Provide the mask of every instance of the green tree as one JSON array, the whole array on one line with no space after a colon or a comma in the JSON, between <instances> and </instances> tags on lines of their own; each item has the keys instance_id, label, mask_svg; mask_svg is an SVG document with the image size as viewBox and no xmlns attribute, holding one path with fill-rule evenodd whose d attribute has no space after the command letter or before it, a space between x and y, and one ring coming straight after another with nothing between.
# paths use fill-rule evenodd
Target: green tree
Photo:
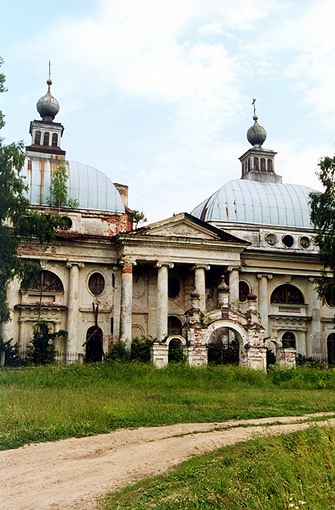
<instances>
[{"instance_id":1,"label":"green tree","mask_svg":"<svg viewBox=\"0 0 335 510\"><path fill-rule=\"evenodd\" d=\"M311 216L311 220L314 225L316 232L315 243L319 249L319 256L322 267L321 275L317 283L317 288L319 296L322 300L335 305L335 155L333 158L325 157L321 159L319 164L320 170L316 173L324 189L322 192L313 192L310 194Z\"/></svg>"},{"instance_id":2,"label":"green tree","mask_svg":"<svg viewBox=\"0 0 335 510\"><path fill-rule=\"evenodd\" d=\"M25 197L26 186L20 173L24 163L25 158L23 142L4 144L4 140L0 137L0 322L7 322L10 318L10 313L6 301L6 289L8 282L16 276L23 277L32 266L19 257L18 250L20 242L25 239L35 239L44 244L53 241L55 229L61 224L61 219L56 215L45 215L36 210L30 209L29 200ZM0 72L0 92L5 92L5 75ZM0 128L4 127L4 115L0 110ZM3 62L0 58L0 68Z\"/></svg>"},{"instance_id":3,"label":"green tree","mask_svg":"<svg viewBox=\"0 0 335 510\"><path fill-rule=\"evenodd\" d=\"M53 341L57 337L64 336L62 337L67 337L67 332L63 330L53 333L50 332L50 327L48 323L44 321L40 321L34 326L33 333L33 338L31 342L28 347L27 354L27 360L34 364L49 364L54 362L56 353Z\"/></svg>"},{"instance_id":4,"label":"green tree","mask_svg":"<svg viewBox=\"0 0 335 510\"><path fill-rule=\"evenodd\" d=\"M78 200L69 198L68 193L68 173L66 167L63 165L59 165L59 167L53 171L51 175L50 194L48 201L49 205L53 207L57 207L59 209L62 207L76 208L79 204Z\"/></svg>"}]
</instances>

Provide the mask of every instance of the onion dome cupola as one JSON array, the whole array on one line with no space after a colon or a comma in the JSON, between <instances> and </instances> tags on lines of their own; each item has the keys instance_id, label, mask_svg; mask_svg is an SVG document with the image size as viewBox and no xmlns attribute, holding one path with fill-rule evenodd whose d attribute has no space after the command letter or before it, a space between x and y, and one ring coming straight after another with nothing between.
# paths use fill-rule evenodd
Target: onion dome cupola
<instances>
[{"instance_id":1,"label":"onion dome cupola","mask_svg":"<svg viewBox=\"0 0 335 510\"><path fill-rule=\"evenodd\" d=\"M247 130L247 138L252 147L239 158L241 162L242 169L241 176L242 179L271 183L281 183L283 178L275 173L274 159L276 152L271 150L265 149L262 146L267 137L267 133L264 127L259 124L255 106L256 100L254 98L252 102L253 108L253 116L254 124Z\"/></svg>"},{"instance_id":2,"label":"onion dome cupola","mask_svg":"<svg viewBox=\"0 0 335 510\"><path fill-rule=\"evenodd\" d=\"M53 97L51 93L50 88L52 84L52 80L49 78L47 81L48 89L46 94L39 99L36 105L37 110L41 117L43 122L49 122L53 121L60 109L59 103L56 98Z\"/></svg>"},{"instance_id":3,"label":"onion dome cupola","mask_svg":"<svg viewBox=\"0 0 335 510\"><path fill-rule=\"evenodd\" d=\"M61 148L60 144L64 129L63 124L54 121L55 118L60 109L60 105L56 98L51 93L51 89L52 81L50 75L50 61L49 63L49 77L47 81L47 93L38 100L36 106L37 110L41 117L41 120L35 120L30 123L30 128L29 132L32 138L31 145L26 147L27 155L31 152L34 153L38 152L40 157L52 158L54 156L60 159L64 159L66 153Z\"/></svg>"}]
</instances>

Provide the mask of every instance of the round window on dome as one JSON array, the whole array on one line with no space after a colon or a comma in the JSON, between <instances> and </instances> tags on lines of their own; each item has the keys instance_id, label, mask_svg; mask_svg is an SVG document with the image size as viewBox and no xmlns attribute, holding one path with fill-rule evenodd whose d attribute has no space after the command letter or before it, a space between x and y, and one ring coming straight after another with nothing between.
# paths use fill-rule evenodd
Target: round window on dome
<instances>
[{"instance_id":1,"label":"round window on dome","mask_svg":"<svg viewBox=\"0 0 335 510\"><path fill-rule=\"evenodd\" d=\"M302 236L300 239L300 245L302 248L307 249L310 245L310 239L306 236Z\"/></svg>"},{"instance_id":2,"label":"round window on dome","mask_svg":"<svg viewBox=\"0 0 335 510\"><path fill-rule=\"evenodd\" d=\"M95 272L89 277L88 286L90 291L94 296L98 296L101 295L104 290L105 286L105 280L103 276L99 273Z\"/></svg>"},{"instance_id":3,"label":"round window on dome","mask_svg":"<svg viewBox=\"0 0 335 510\"><path fill-rule=\"evenodd\" d=\"M63 230L70 230L72 226L72 222L71 218L67 217L68 216L63 216L61 219L62 222L60 228Z\"/></svg>"},{"instance_id":4,"label":"round window on dome","mask_svg":"<svg viewBox=\"0 0 335 510\"><path fill-rule=\"evenodd\" d=\"M277 236L275 234L271 233L269 235L268 233L265 237L266 242L271 246L272 246L276 245L277 241Z\"/></svg>"},{"instance_id":5,"label":"round window on dome","mask_svg":"<svg viewBox=\"0 0 335 510\"><path fill-rule=\"evenodd\" d=\"M284 235L282 239L283 243L286 247L291 248L293 246L294 242L294 240L292 236L288 234L286 235Z\"/></svg>"}]
</instances>

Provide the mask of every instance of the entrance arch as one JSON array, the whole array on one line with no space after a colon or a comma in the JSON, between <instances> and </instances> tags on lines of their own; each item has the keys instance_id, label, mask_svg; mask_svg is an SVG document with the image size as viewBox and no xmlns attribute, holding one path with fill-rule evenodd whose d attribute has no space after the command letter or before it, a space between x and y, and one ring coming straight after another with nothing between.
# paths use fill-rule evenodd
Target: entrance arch
<instances>
[{"instance_id":1,"label":"entrance arch","mask_svg":"<svg viewBox=\"0 0 335 510\"><path fill-rule=\"evenodd\" d=\"M231 329L227 328L221 328L214 331L209 339L208 344L208 363L219 364L239 364L239 359L240 343L235 334Z\"/></svg>"},{"instance_id":2,"label":"entrance arch","mask_svg":"<svg viewBox=\"0 0 335 510\"><path fill-rule=\"evenodd\" d=\"M183 362L185 361L184 346L185 341L179 337L177 336L169 339L168 348L168 362Z\"/></svg>"},{"instance_id":3,"label":"entrance arch","mask_svg":"<svg viewBox=\"0 0 335 510\"><path fill-rule=\"evenodd\" d=\"M103 333L100 327L92 326L87 331L86 335L86 339L85 346L86 344L85 362L95 362L102 361L103 357Z\"/></svg>"}]
</instances>

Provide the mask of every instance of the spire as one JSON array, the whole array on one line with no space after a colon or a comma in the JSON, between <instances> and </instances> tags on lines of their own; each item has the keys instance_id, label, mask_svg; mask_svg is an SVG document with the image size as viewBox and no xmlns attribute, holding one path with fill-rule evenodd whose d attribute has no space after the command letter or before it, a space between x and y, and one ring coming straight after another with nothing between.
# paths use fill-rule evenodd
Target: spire
<instances>
[{"instance_id":1,"label":"spire","mask_svg":"<svg viewBox=\"0 0 335 510\"><path fill-rule=\"evenodd\" d=\"M256 113L256 99L254 98L251 104L252 104L253 108L253 115L254 125L248 129L247 134L247 138L250 144L255 147L261 147L262 145L265 141L267 136L267 132L266 131L262 126L258 124L258 117Z\"/></svg>"}]
</instances>

